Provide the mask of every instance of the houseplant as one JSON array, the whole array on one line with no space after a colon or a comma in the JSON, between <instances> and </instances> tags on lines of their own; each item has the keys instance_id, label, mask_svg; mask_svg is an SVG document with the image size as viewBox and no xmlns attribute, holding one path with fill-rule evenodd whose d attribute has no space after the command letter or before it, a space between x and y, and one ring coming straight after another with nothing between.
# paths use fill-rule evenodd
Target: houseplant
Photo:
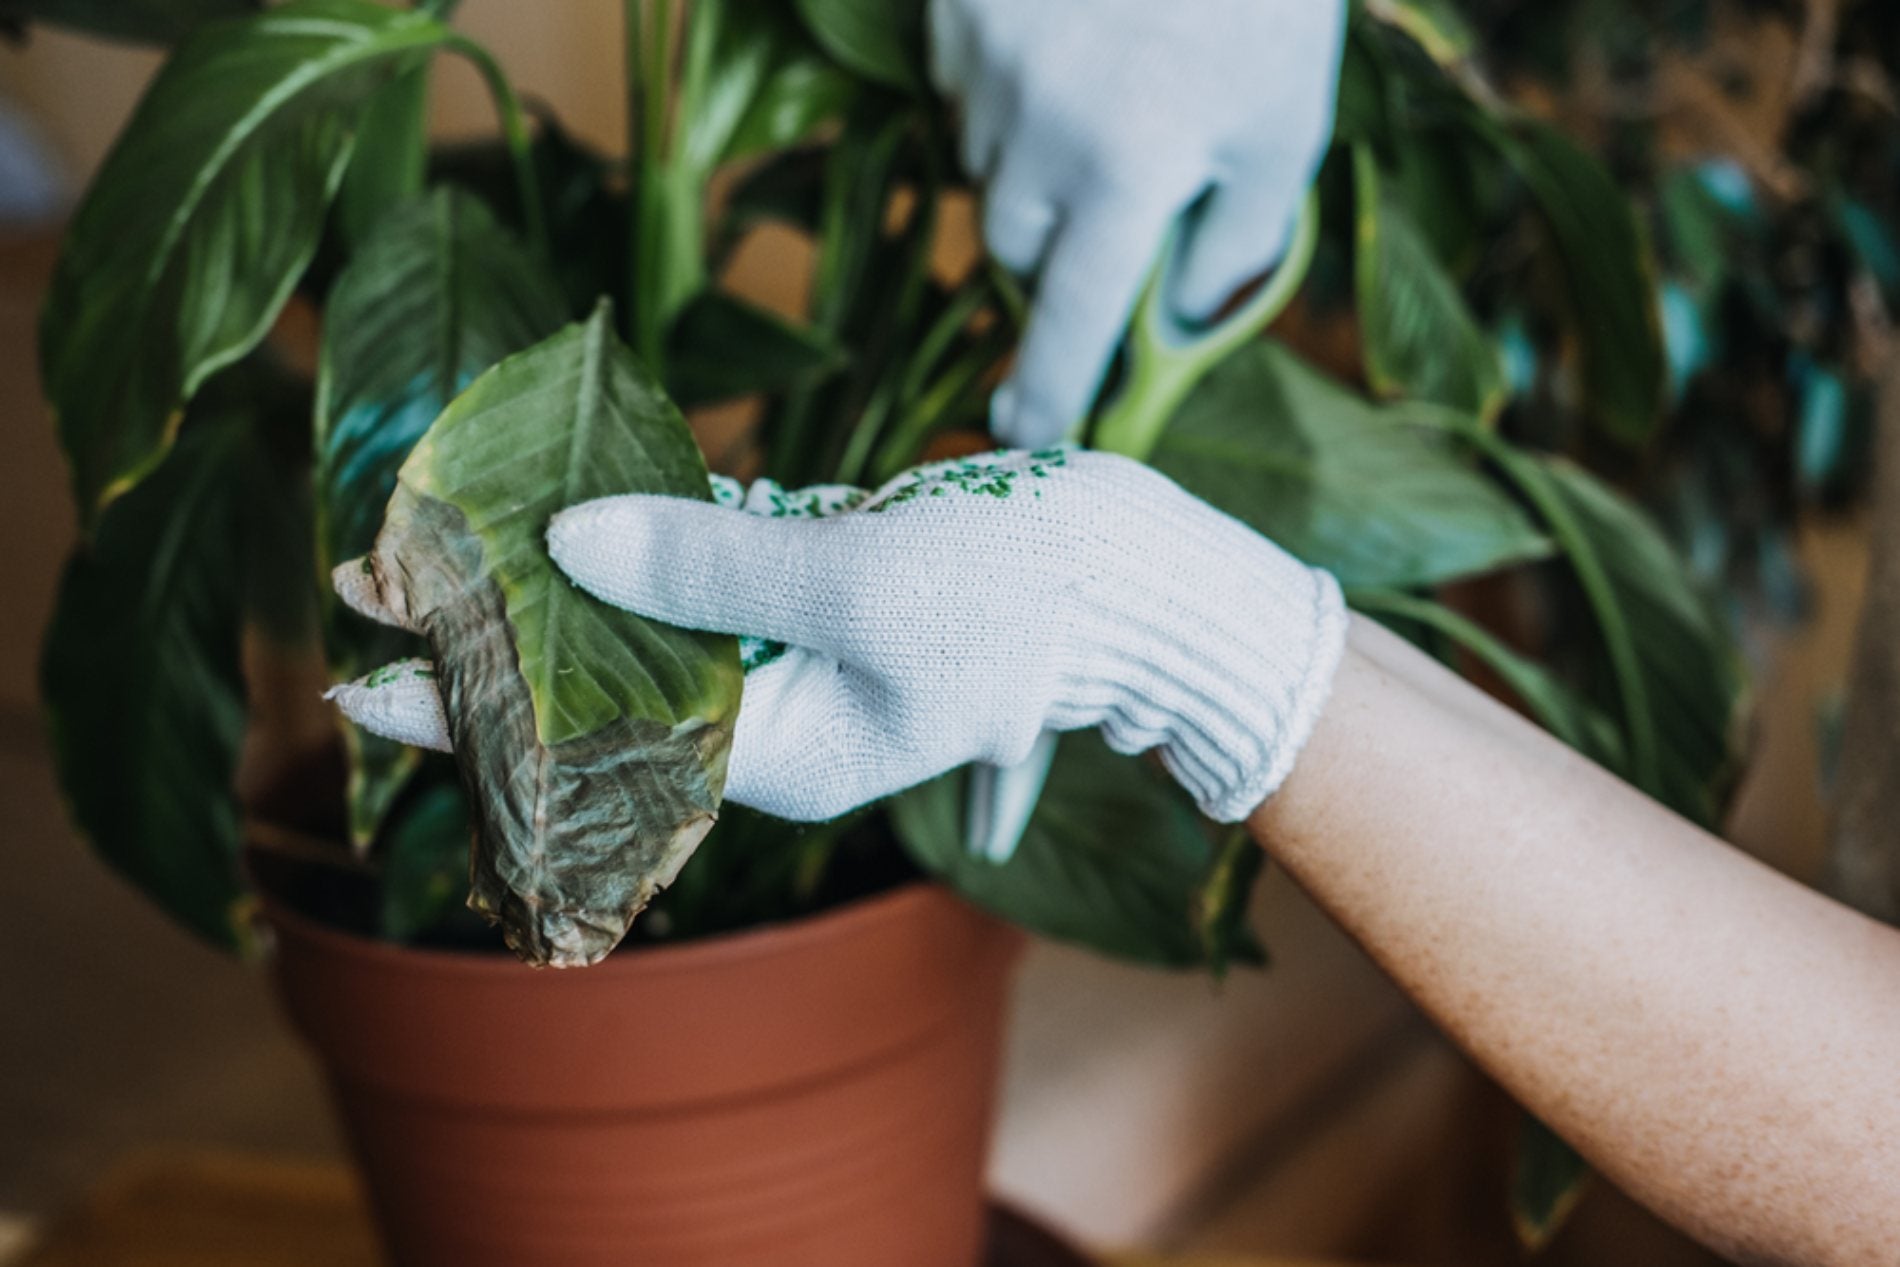
<instances>
[{"instance_id":1,"label":"houseplant","mask_svg":"<svg viewBox=\"0 0 1900 1267\"><path fill-rule=\"evenodd\" d=\"M47 642L44 678L62 779L80 825L106 857L199 934L236 946L248 940L252 903L237 864L245 817L231 789L244 722L244 643L323 653L341 678L415 649L335 607L321 582L327 564L367 550L403 455L475 375L611 297L626 341L683 407L753 396L763 403L749 446L714 464L784 482L873 482L970 437L1017 336L1023 300L1011 278L984 264L952 277L932 269L938 226L959 185L947 114L922 81L919 6L824 0L628 5L628 80L635 152L615 162L571 142L550 115L531 122L491 54L454 30L448 2L403 9L356 0L298 0L260 12L237 0L157 0L100 11L77 0L12 0L7 11L180 41L75 217L44 322L43 362L85 527ZM1666 369L1652 260L1639 214L1601 163L1554 127L1503 103L1472 71L1454 14L1439 4L1370 0L1354 10L1334 149L1299 264L1312 272L1278 339L1223 338L1160 391L1136 375L1109 395L1093 439L1141 458L1340 577L1355 601L1509 695L1555 732L1694 818L1714 822L1732 773L1739 674L1725 630L1662 535L1629 500L1562 450L1617 470L1653 441L1664 416ZM1222 965L1259 956L1243 916L1260 855L1242 836L1210 834L1162 776L1079 735L1065 741L1023 846L1003 867L963 854L957 775L835 824L799 830L732 809L634 933L642 948L806 919L926 873L1019 925L1162 966ZM349 732L347 786L307 785L320 836L288 879L267 855L294 939L313 920L423 948L482 941L466 915L467 819L447 766ZM721 267L751 227L770 219L808 234L819 263L802 320L765 313L719 286ZM423 97L436 54L471 59L494 91L501 140L447 151L429 149ZM1520 1197L1526 1227L1546 1228L1580 1172L1560 1145L1533 1132ZM265 336L293 295L322 309L322 365L313 383L287 368ZM1512 377L1499 332L1542 352L1538 375ZM1165 351L1167 331L1148 309L1132 332L1136 356ZM1500 592L1529 619L1494 621Z\"/></svg>"}]
</instances>

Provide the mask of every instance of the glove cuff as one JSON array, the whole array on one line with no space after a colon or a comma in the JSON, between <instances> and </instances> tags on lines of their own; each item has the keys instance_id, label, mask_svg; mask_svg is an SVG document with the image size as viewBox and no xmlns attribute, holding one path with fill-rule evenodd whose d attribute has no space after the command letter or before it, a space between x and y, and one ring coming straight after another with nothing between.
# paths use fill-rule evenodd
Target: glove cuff
<instances>
[{"instance_id":1,"label":"glove cuff","mask_svg":"<svg viewBox=\"0 0 1900 1267\"><path fill-rule=\"evenodd\" d=\"M1308 623L1304 667L1288 682L1274 682L1272 690L1236 700L1228 723L1270 728L1275 737L1235 778L1189 786L1203 814L1215 822L1232 823L1243 820L1283 785L1312 734L1327 703L1343 656L1350 616L1339 587L1333 576L1314 570L1313 600L1304 618ZM1222 728L1197 725L1195 715L1184 715L1178 744L1183 753L1211 745Z\"/></svg>"},{"instance_id":2,"label":"glove cuff","mask_svg":"<svg viewBox=\"0 0 1900 1267\"><path fill-rule=\"evenodd\" d=\"M1115 685L1093 717L1112 746L1129 753L1156 747L1165 765L1211 820L1228 823L1242 820L1283 783L1318 722L1342 657L1349 617L1339 585L1332 575L1310 568L1243 524L1184 495L1168 507L1167 527L1148 540L1126 538L1113 589L1095 589L1087 624L1094 636L1093 675Z\"/></svg>"}]
</instances>

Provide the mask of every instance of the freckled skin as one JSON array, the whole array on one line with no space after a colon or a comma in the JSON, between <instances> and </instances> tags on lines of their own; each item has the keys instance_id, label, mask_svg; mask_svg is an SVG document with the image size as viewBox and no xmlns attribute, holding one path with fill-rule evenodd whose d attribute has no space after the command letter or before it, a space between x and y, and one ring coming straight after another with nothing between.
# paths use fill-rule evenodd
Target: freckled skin
<instances>
[{"instance_id":1,"label":"freckled skin","mask_svg":"<svg viewBox=\"0 0 1900 1267\"><path fill-rule=\"evenodd\" d=\"M1249 822L1256 837L1468 1053L1619 1185L1692 1234L1743 1263L1900 1265L1900 934L1790 881L1671 813L1562 746L1381 628L1356 620L1332 700L1291 779Z\"/></svg>"}]
</instances>

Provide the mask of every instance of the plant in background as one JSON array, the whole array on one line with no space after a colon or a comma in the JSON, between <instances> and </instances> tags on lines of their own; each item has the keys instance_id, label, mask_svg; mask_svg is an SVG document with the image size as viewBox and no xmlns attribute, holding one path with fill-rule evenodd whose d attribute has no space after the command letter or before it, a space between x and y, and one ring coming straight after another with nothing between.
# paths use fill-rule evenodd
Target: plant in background
<instances>
[{"instance_id":1,"label":"plant in background","mask_svg":"<svg viewBox=\"0 0 1900 1267\"><path fill-rule=\"evenodd\" d=\"M623 159L589 153L544 114L533 127L495 59L449 24L449 5L296 0L261 11L239 0L150 0L100 13L82 0L7 0L0 12L180 41L93 184L69 232L43 325L43 368L85 526L46 643L44 683L60 772L78 822L102 855L202 936L240 944L249 911L237 864L246 826L232 783L246 723L246 631L291 653L324 654L337 680L421 651L414 635L369 623L328 597L328 566L370 552L402 467L431 423L485 393L503 468L539 514L609 486L650 487L645 456L581 489L525 460L539 438L528 396L573 385L577 339L687 408L744 398L758 411L746 444L715 465L785 483L875 483L930 455L971 451L1020 329L1023 302L1011 278L986 263L948 276L935 263L945 208L963 192L946 111L922 79L920 4L849 0L630 1L625 28L633 152ZM1504 103L1473 70L1465 29L1442 3L1367 0L1354 10L1334 147L1302 239L1274 281L1185 346L1151 293L1089 439L1138 457L1340 578L1355 603L1511 698L1558 735L1693 819L1716 823L1734 770L1740 668L1724 621L1656 525L1593 469L1621 478L1662 448L1671 382L1644 219L1608 168L1561 129ZM1166 776L1084 734L1065 737L1022 846L1003 866L964 853L959 773L832 824L797 827L732 807L634 931L636 941L690 938L798 916L924 873L1026 927L1148 963L1184 968L1260 957L1244 916L1261 855L1241 836L1213 832ZM339 866L357 858L375 893L368 909L332 916L399 941L443 944L482 936L467 914L470 813L448 762L349 731L347 784L326 789ZM767 221L801 231L817 253L806 311L793 321L748 303L719 280L739 243ZM473 61L498 106L497 141L439 151L426 143L426 83L438 54ZM1518 1194L1526 1234L1547 1234L1582 1174L1568 1150L1533 1130ZM296 294L322 311L320 363L313 383L291 369L266 336ZM650 436L649 396L608 391L591 406L604 435ZM654 718L715 717L716 674L667 698ZM438 453L428 485L448 503L488 495ZM626 655L626 631L606 628L586 656ZM500 579L503 605L523 600L526 574ZM1298 309L1262 336L1304 276Z\"/></svg>"}]
</instances>

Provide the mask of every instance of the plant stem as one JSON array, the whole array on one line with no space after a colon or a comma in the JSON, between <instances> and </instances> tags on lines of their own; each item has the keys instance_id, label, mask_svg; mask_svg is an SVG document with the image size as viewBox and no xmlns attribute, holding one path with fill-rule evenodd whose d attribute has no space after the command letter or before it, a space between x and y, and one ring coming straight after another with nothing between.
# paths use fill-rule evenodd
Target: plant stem
<instances>
[{"instance_id":1,"label":"plant stem","mask_svg":"<svg viewBox=\"0 0 1900 1267\"><path fill-rule=\"evenodd\" d=\"M520 101L502 69L489 52L476 42L458 33L450 36L446 45L468 59L481 74L494 101L515 176L524 224L530 244L546 261L553 258L552 246L534 164L531 141Z\"/></svg>"},{"instance_id":2,"label":"plant stem","mask_svg":"<svg viewBox=\"0 0 1900 1267\"><path fill-rule=\"evenodd\" d=\"M639 245L639 226L642 214L638 184L643 182L640 157L643 148L640 141L644 111L641 106L644 79L642 45L643 0L623 0L623 75L628 144L628 170L637 185L628 201L627 300L621 316L622 335L630 344L637 345L636 326L640 319L639 285L642 273Z\"/></svg>"},{"instance_id":3,"label":"plant stem","mask_svg":"<svg viewBox=\"0 0 1900 1267\"><path fill-rule=\"evenodd\" d=\"M1236 312L1205 333L1187 332L1169 311L1165 290L1172 243L1166 248L1140 303L1130 335L1132 343L1129 375L1120 392L1095 426L1092 447L1147 461L1178 406L1207 372L1243 343L1255 337L1283 311L1302 284L1317 247L1319 223L1317 196L1309 196L1286 252L1272 277Z\"/></svg>"}]
</instances>

